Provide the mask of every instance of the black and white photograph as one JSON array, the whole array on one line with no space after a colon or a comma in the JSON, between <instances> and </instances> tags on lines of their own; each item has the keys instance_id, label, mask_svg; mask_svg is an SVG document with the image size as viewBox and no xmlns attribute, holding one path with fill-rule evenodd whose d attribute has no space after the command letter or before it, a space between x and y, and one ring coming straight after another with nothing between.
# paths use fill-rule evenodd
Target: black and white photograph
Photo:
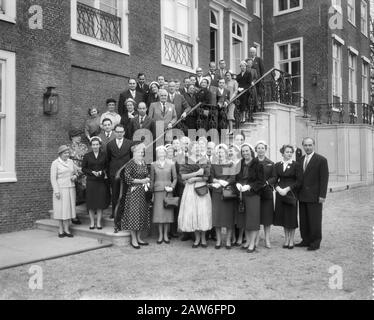
<instances>
[{"instance_id":1,"label":"black and white photograph","mask_svg":"<svg viewBox=\"0 0 374 320\"><path fill-rule=\"evenodd\" d=\"M131 310L134 317L175 318L194 316L216 316L239 319L239 303L266 300L374 300L374 0L0 0L0 300L109 300L132 301Z\"/></svg>"}]
</instances>

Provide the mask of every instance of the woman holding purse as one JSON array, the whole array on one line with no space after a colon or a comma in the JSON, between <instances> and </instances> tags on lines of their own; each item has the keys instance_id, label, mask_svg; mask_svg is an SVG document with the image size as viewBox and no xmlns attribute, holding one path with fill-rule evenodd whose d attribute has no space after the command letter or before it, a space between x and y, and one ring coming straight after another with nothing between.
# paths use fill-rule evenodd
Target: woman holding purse
<instances>
[{"instance_id":1,"label":"woman holding purse","mask_svg":"<svg viewBox=\"0 0 374 320\"><path fill-rule=\"evenodd\" d=\"M107 176L106 171L108 166L107 161L106 154L100 150L102 142L100 137L91 137L90 144L92 151L84 155L82 163L82 172L87 176L86 198L87 210L89 211L90 221L90 225L89 229L91 230L95 229L94 217L96 211L97 217L96 229L100 230L102 229L101 223L103 211L105 209L109 206L110 199L108 185L105 180Z\"/></svg>"},{"instance_id":2,"label":"woman holding purse","mask_svg":"<svg viewBox=\"0 0 374 320\"><path fill-rule=\"evenodd\" d=\"M218 163L211 166L211 172L212 202L212 224L215 228L217 241L216 244L215 249L220 249L222 246L222 228L226 228L227 232L226 237L226 249L231 249L231 241L232 231L234 227L235 205L237 205L236 198L236 193L233 188L235 184L235 175L230 175L233 167L227 160L228 152L227 146L222 144L216 147L216 153L218 156ZM226 195L229 198L225 198Z\"/></svg>"},{"instance_id":3,"label":"woman holding purse","mask_svg":"<svg viewBox=\"0 0 374 320\"><path fill-rule=\"evenodd\" d=\"M280 150L284 160L275 164L275 190L277 191L276 196L275 213L274 226L283 226L285 234L285 240L283 248L294 249L294 240L295 230L298 226L297 215L297 194L302 182L302 169L298 162L291 160L294 152L294 147L290 145L284 145Z\"/></svg>"},{"instance_id":4,"label":"woman holding purse","mask_svg":"<svg viewBox=\"0 0 374 320\"><path fill-rule=\"evenodd\" d=\"M191 147L191 156L185 164L180 164L180 171L181 178L185 181L185 185L181 200L180 209L178 220L178 227L183 232L195 232L195 241L192 248L197 248L201 245L202 248L207 248L206 236L206 232L212 228L212 204L207 184L210 174L210 168L206 158L202 158L200 152L200 147L198 143L194 143Z\"/></svg>"},{"instance_id":5,"label":"woman holding purse","mask_svg":"<svg viewBox=\"0 0 374 320\"><path fill-rule=\"evenodd\" d=\"M166 160L167 150L164 146L161 146L156 149L156 155L157 159L151 166L151 189L154 195L153 208L153 223L158 224L159 237L158 238L157 244L162 244L162 241L169 245L170 241L168 236L170 228L170 224L174 222L174 208L164 208L164 198L172 195L177 182L177 174L174 162Z\"/></svg>"}]
</instances>

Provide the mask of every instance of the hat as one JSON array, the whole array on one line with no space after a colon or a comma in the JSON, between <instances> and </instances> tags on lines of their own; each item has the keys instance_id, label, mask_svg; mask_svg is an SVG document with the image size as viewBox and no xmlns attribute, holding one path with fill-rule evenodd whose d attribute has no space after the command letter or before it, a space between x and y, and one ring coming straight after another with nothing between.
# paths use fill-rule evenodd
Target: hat
<instances>
[{"instance_id":1,"label":"hat","mask_svg":"<svg viewBox=\"0 0 374 320\"><path fill-rule=\"evenodd\" d=\"M135 107L136 107L137 104L135 100L131 98L127 98L129 99L126 99L125 104L126 106L128 102L132 102Z\"/></svg>"},{"instance_id":2,"label":"hat","mask_svg":"<svg viewBox=\"0 0 374 320\"><path fill-rule=\"evenodd\" d=\"M150 88L152 85L156 85L159 90L160 86L158 82L154 81L150 83L149 86Z\"/></svg>"},{"instance_id":3,"label":"hat","mask_svg":"<svg viewBox=\"0 0 374 320\"><path fill-rule=\"evenodd\" d=\"M116 100L112 98L110 98L106 100L106 104L112 103L116 103Z\"/></svg>"},{"instance_id":4,"label":"hat","mask_svg":"<svg viewBox=\"0 0 374 320\"><path fill-rule=\"evenodd\" d=\"M65 151L69 150L69 147L66 145L61 145L58 149L58 153L60 156L60 154L65 152Z\"/></svg>"},{"instance_id":5,"label":"hat","mask_svg":"<svg viewBox=\"0 0 374 320\"><path fill-rule=\"evenodd\" d=\"M71 139L73 137L79 136L83 134L83 131L80 129L74 128L70 130L69 133L69 138Z\"/></svg>"}]
</instances>

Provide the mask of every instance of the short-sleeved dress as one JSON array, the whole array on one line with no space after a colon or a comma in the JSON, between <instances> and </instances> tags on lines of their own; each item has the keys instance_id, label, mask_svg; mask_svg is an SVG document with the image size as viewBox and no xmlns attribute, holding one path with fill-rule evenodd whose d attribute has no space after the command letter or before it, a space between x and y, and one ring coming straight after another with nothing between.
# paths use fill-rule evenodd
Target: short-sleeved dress
<instances>
[{"instance_id":1,"label":"short-sleeved dress","mask_svg":"<svg viewBox=\"0 0 374 320\"><path fill-rule=\"evenodd\" d=\"M150 214L149 203L146 198L146 191L143 185L133 183L134 179L144 179L149 177L148 169L145 163L139 164L134 161L129 161L125 168L121 172L120 176L122 183L127 184L127 193L122 195L117 213L121 214L121 221L120 230L126 230L141 231L150 229Z\"/></svg>"}]
</instances>

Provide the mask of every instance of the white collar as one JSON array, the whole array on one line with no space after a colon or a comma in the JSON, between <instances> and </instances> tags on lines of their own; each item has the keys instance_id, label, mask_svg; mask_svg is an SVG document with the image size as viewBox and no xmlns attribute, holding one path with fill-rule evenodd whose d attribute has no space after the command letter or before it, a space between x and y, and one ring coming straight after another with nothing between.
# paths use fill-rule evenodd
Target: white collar
<instances>
[{"instance_id":1,"label":"white collar","mask_svg":"<svg viewBox=\"0 0 374 320\"><path fill-rule=\"evenodd\" d=\"M292 163L294 161L291 159L287 161L282 160L282 164L287 164L287 165Z\"/></svg>"},{"instance_id":2,"label":"white collar","mask_svg":"<svg viewBox=\"0 0 374 320\"><path fill-rule=\"evenodd\" d=\"M309 159L310 160L313 156L315 154L314 150L311 154L307 155L306 154L306 159Z\"/></svg>"}]
</instances>

